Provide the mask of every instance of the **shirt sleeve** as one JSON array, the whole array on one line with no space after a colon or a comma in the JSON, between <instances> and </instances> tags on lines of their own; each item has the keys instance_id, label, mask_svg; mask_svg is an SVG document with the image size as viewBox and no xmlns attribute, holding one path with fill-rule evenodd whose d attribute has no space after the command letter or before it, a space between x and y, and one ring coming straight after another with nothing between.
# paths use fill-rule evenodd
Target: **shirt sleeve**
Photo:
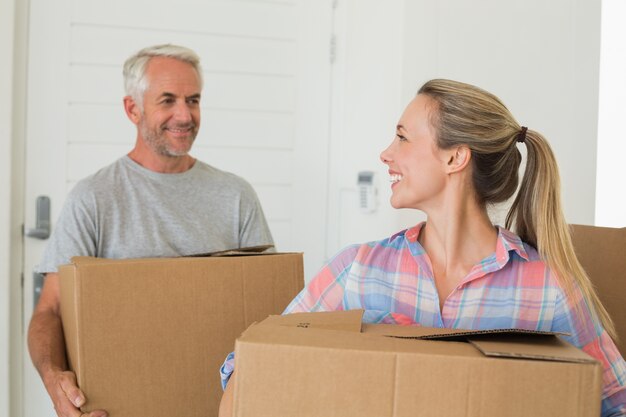
<instances>
[{"instance_id":1,"label":"shirt sleeve","mask_svg":"<svg viewBox=\"0 0 626 417\"><path fill-rule=\"evenodd\" d=\"M220 374L222 389L224 390L234 370L234 352L230 352L227 356L223 364L220 369Z\"/></svg>"},{"instance_id":2,"label":"shirt sleeve","mask_svg":"<svg viewBox=\"0 0 626 417\"><path fill-rule=\"evenodd\" d=\"M35 271L41 273L58 272L58 266L70 263L72 256L97 256L97 223L94 217L96 211L93 199L84 182L79 182L67 197L43 254L42 259Z\"/></svg>"},{"instance_id":3,"label":"shirt sleeve","mask_svg":"<svg viewBox=\"0 0 626 417\"><path fill-rule=\"evenodd\" d=\"M354 245L344 249L334 257L331 261L327 263L286 308L283 314L288 314L302 312L312 312L344 310L344 299L346 278L358 251L358 245Z\"/></svg>"},{"instance_id":4,"label":"shirt sleeve","mask_svg":"<svg viewBox=\"0 0 626 417\"><path fill-rule=\"evenodd\" d=\"M252 186L246 183L241 196L240 203L239 246L242 248L263 245L275 245L266 219L259 200Z\"/></svg>"},{"instance_id":5,"label":"shirt sleeve","mask_svg":"<svg viewBox=\"0 0 626 417\"><path fill-rule=\"evenodd\" d=\"M558 331L570 333L565 339L599 361L603 368L602 417L622 416L626 415L626 364L615 344L606 331L592 314L580 290L575 288L571 296L566 298L562 292L557 298L555 314L553 325L553 331Z\"/></svg>"}]
</instances>

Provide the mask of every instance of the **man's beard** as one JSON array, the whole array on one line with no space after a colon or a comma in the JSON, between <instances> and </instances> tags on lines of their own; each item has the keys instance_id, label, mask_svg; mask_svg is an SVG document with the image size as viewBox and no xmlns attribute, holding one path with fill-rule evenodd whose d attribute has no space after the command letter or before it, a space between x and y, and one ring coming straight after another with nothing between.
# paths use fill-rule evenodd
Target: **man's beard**
<instances>
[{"instance_id":1,"label":"man's beard","mask_svg":"<svg viewBox=\"0 0 626 417\"><path fill-rule=\"evenodd\" d=\"M190 129L188 134L189 136L184 140L189 142L187 149L178 149L170 144L166 136L166 131L160 128L152 129L142 123L142 135L148 146L159 155L170 157L178 157L187 155L198 133L195 123L190 123L182 125L176 125L172 128L185 129Z\"/></svg>"}]
</instances>

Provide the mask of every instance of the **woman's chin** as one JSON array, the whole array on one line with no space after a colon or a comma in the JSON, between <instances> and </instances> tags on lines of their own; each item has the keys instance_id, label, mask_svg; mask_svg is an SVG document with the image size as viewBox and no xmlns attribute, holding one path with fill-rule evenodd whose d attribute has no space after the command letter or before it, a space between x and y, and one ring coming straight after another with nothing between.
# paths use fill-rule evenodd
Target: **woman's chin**
<instances>
[{"instance_id":1,"label":"woman's chin","mask_svg":"<svg viewBox=\"0 0 626 417\"><path fill-rule=\"evenodd\" d=\"M399 209L406 208L406 206L400 201L395 200L393 197L390 200L390 205L395 209Z\"/></svg>"}]
</instances>

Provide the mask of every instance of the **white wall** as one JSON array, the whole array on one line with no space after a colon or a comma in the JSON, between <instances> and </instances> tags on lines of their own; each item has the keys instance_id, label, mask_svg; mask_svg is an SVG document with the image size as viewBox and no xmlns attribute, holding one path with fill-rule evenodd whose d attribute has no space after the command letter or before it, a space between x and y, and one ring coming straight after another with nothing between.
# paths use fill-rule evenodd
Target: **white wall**
<instances>
[{"instance_id":1,"label":"white wall","mask_svg":"<svg viewBox=\"0 0 626 417\"><path fill-rule=\"evenodd\" d=\"M554 151L560 167L565 215L569 223L594 224L595 174L596 170L599 40L600 22L600 3L596 0L573 1L569 0L532 0L503 2L498 0L442 0L437 2L423 1L408 1L405 19L404 90L407 100L424 81L437 77L456 79L478 85L494 93L502 99L521 124L545 134Z\"/></svg>"},{"instance_id":2,"label":"white wall","mask_svg":"<svg viewBox=\"0 0 626 417\"><path fill-rule=\"evenodd\" d=\"M626 3L622 0L603 0L602 5L601 52L600 67L600 91L598 136L596 213L595 224L599 226L614 227L626 227L626 196L625 189L626 175L623 164L624 155L626 155L626 130L623 126L626 113L626 45L624 41L626 37L626 28L623 23L626 18Z\"/></svg>"},{"instance_id":3,"label":"white wall","mask_svg":"<svg viewBox=\"0 0 626 417\"><path fill-rule=\"evenodd\" d=\"M404 106L401 99L402 75L402 57L404 0L390 0L383 2L376 0L344 0L339 2L335 25L337 40L337 54L333 75L333 98L330 160L329 227L327 250L329 257L348 244L382 238L400 229L397 217L399 212L391 208L388 202L390 195L387 168L379 159L379 154L393 138L397 119ZM363 213L359 210L357 195L357 173L364 170L374 171L378 190L377 209L375 213Z\"/></svg>"},{"instance_id":4,"label":"white wall","mask_svg":"<svg viewBox=\"0 0 626 417\"><path fill-rule=\"evenodd\" d=\"M333 111L332 161L331 204L339 203L329 235L335 234L328 244L329 256L345 244L385 237L422 219L422 213L406 210L395 211L388 206L389 186L385 167L378 159L379 153L393 137L396 121L404 107L423 83L432 78L450 78L478 85L501 97L521 123L545 134L552 145L561 169L563 197L567 222L593 224L595 211L596 151L600 6L598 0L555 0L548 2L541 0L508 1L494 0L395 0L383 2L372 0L340 0L338 19L339 51L334 76L336 107ZM364 168L379 173L379 210L373 214L361 214L356 207L356 173ZM503 223L502 209L495 217L498 223Z\"/></svg>"}]
</instances>

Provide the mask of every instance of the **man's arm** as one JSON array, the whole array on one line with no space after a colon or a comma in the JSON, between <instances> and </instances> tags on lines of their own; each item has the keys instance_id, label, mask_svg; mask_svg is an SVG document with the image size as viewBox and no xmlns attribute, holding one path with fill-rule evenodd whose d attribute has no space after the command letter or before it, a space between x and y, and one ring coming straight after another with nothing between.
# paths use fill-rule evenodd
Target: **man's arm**
<instances>
[{"instance_id":1,"label":"man's arm","mask_svg":"<svg viewBox=\"0 0 626 417\"><path fill-rule=\"evenodd\" d=\"M60 295L59 276L55 273L47 273L39 301L36 307L31 320L28 333L28 345L32 361L38 371L53 402L56 411L59 417L79 417L83 416L96 417L103 417L107 416L106 412L99 410L83 415L78 408L85 403L85 396L77 386L75 374L68 370L60 311Z\"/></svg>"}]
</instances>

